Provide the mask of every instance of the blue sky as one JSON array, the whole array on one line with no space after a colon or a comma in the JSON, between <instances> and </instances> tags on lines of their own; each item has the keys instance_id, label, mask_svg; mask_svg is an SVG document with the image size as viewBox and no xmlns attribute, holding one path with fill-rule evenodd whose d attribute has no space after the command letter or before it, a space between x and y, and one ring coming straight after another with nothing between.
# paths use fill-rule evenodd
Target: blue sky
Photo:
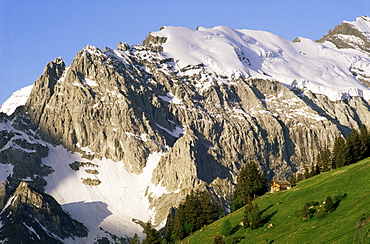
<instances>
[{"instance_id":1,"label":"blue sky","mask_svg":"<svg viewBox=\"0 0 370 244\"><path fill-rule=\"evenodd\" d=\"M370 15L370 0L347 1L341 0L308 0L304 1L276 0L222 0L155 1L151 0L106 0L50 1L0 0L0 104L6 100L14 91L31 84L41 75L46 64L56 58L62 56L68 67L76 54L84 47L89 44L102 48L106 47L115 48L118 42L125 42L131 44L140 44L151 31L157 31L163 26L183 26L194 29L198 26L211 27L222 25L229 26L235 29L243 29L266 30L292 41L297 35L315 40L320 38L336 25L340 24L344 20L354 21L356 17L363 15Z\"/></svg>"}]
</instances>

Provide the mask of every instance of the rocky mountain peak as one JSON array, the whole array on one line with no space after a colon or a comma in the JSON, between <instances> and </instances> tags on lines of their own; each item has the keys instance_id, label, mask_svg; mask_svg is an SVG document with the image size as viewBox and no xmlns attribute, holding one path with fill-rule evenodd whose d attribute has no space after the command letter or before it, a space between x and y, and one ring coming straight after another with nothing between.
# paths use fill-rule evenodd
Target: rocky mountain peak
<instances>
[{"instance_id":1,"label":"rocky mountain peak","mask_svg":"<svg viewBox=\"0 0 370 244\"><path fill-rule=\"evenodd\" d=\"M6 241L10 243L29 243L33 242L38 243L63 243L65 238L86 237L88 232L85 226L79 222L71 218L70 215L63 211L60 205L56 202L54 198L44 193L39 192L32 188L30 186L27 182L22 181L17 188L0 213L0 218L2 225L0 229L0 240ZM18 234L22 232L22 236Z\"/></svg>"},{"instance_id":2,"label":"rocky mountain peak","mask_svg":"<svg viewBox=\"0 0 370 244\"><path fill-rule=\"evenodd\" d=\"M338 48L342 49L347 48L351 48L364 51L370 53L370 17L366 16L362 16L357 18L352 22L347 21L343 21L341 25L337 25L333 30L329 30L328 34L325 35L320 39L316 41L322 43L326 41L332 42Z\"/></svg>"}]
</instances>

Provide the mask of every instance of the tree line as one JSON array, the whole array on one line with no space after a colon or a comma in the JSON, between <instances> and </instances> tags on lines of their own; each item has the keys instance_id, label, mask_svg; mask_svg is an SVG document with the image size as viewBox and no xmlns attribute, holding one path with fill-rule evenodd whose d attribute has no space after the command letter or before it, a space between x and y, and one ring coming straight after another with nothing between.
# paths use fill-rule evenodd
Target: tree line
<instances>
[{"instance_id":1,"label":"tree line","mask_svg":"<svg viewBox=\"0 0 370 244\"><path fill-rule=\"evenodd\" d=\"M163 238L158 231L153 228L150 222L146 223L144 230L146 236L141 243L144 244L149 243L174 243L185 238L196 231L224 216L224 212L221 207L211 195L210 193L203 191L193 191L187 195L184 202L180 204L178 208L173 211L168 217ZM251 203L255 198L264 194L267 190L266 183L266 179L264 175L259 169L257 163L250 163L243 166L240 171L237 180L236 189L233 195L231 210L235 211L240 208L246 206L244 213L243 222L244 227L254 229L260 227L262 223L261 214L257 205ZM226 224L221 231L230 234L237 229ZM134 244L138 244L141 242L136 234L130 243Z\"/></svg>"},{"instance_id":2,"label":"tree line","mask_svg":"<svg viewBox=\"0 0 370 244\"><path fill-rule=\"evenodd\" d=\"M292 175L290 180L292 184L296 183L302 180L319 174L325 172L355 163L370 156L370 134L366 126L362 125L359 131L355 129L348 135L347 139L341 136L336 137L334 141L334 145L331 151L327 146L326 146L320 150L315 163L312 164L310 168L307 167L307 163L304 163L304 173L297 173Z\"/></svg>"},{"instance_id":3,"label":"tree line","mask_svg":"<svg viewBox=\"0 0 370 244\"><path fill-rule=\"evenodd\" d=\"M166 243L174 243L179 240L183 239L192 233L200 229L205 226L210 224L220 218L224 214L220 207L217 203L208 192L202 191L192 191L188 196L187 194L185 201L181 204L179 206L175 213L175 215L171 216L167 219L166 229L164 238L165 238Z\"/></svg>"},{"instance_id":4,"label":"tree line","mask_svg":"<svg viewBox=\"0 0 370 244\"><path fill-rule=\"evenodd\" d=\"M220 218L223 214L219 205L211 196L210 193L203 191L193 191L187 195L185 201L179 205L178 209L173 209L172 214L169 215L165 228L163 237L157 230L153 228L150 222L147 222L143 231L146 236L141 243L144 244L163 244L176 243L196 231ZM133 244L139 244L140 241L136 233L129 243Z\"/></svg>"}]
</instances>

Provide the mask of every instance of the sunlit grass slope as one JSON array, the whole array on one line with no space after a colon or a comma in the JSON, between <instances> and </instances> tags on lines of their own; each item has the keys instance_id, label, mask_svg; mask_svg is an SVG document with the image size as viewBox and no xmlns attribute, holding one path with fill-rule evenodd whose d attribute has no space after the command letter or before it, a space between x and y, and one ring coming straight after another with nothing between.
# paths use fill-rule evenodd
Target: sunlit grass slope
<instances>
[{"instance_id":1,"label":"sunlit grass slope","mask_svg":"<svg viewBox=\"0 0 370 244\"><path fill-rule=\"evenodd\" d=\"M285 192L269 193L255 200L263 214L262 216L265 220L265 224L260 228L256 230L246 229L241 227L233 234L225 238L226 243L238 243L237 238L242 239L239 243L275 243L273 244L300 243L370 243L369 234L369 229L370 223L366 224L370 219L370 157L355 164L348 166L310 178L299 183L293 188ZM313 201L321 202L325 200L328 195L332 197L347 194L340 202L336 210L330 213L325 218L320 218L314 217L308 220L303 220L296 212L304 207L305 203ZM242 220L244 207L206 227L184 240L183 243L212 243L215 235L221 232L221 226L224 221L228 219L234 226L238 225Z\"/></svg>"}]
</instances>

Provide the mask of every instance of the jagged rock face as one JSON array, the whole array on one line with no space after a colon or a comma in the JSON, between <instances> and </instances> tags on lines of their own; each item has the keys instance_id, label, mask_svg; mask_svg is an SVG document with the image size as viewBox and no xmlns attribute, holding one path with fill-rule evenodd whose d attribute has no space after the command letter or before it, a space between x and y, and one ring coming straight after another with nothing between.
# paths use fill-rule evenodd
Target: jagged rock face
<instances>
[{"instance_id":1,"label":"jagged rock face","mask_svg":"<svg viewBox=\"0 0 370 244\"><path fill-rule=\"evenodd\" d=\"M21 182L11 198L9 199L7 204L0 214L1 221L0 236L0 240L6 243L62 243L65 238L82 237L87 236L87 230L85 226L77 221L71 218L70 215L63 211L58 203L49 195L35 191L25 182Z\"/></svg>"},{"instance_id":2,"label":"jagged rock face","mask_svg":"<svg viewBox=\"0 0 370 244\"><path fill-rule=\"evenodd\" d=\"M323 36L318 42L323 42L328 41L333 43L339 48L352 48L365 51L366 52L370 52L370 42L369 37L352 23L350 22L342 22L342 24L335 26L334 30L329 30L328 34ZM370 22L370 18L366 16L364 16L357 18L361 21L368 23Z\"/></svg>"},{"instance_id":3,"label":"jagged rock face","mask_svg":"<svg viewBox=\"0 0 370 244\"><path fill-rule=\"evenodd\" d=\"M29 181L32 187L38 190L43 191L45 185L47 184L43 177L51 173L52 169L47 166L42 164L41 158L42 158L48 155L48 147L40 139L39 135L34 131L35 127L32 126L28 116L23 114L22 108L18 108L16 113L9 117L2 113L0 113L0 162L1 164L10 166L12 169L7 170L6 174L9 182L9 187L13 190L17 187L22 179Z\"/></svg>"},{"instance_id":4,"label":"jagged rock face","mask_svg":"<svg viewBox=\"0 0 370 244\"><path fill-rule=\"evenodd\" d=\"M155 39L155 43L150 45L151 38L147 38L144 46L130 47L121 43L116 51L108 48L102 51L97 48L89 46L79 53L67 69L60 59L50 63L41 77L35 83L33 90L25 108L34 124L39 126L41 135L50 142L61 143L69 150L81 152L87 157L105 157L118 161L122 161L127 169L135 173L141 173L151 152L165 152L153 174L152 182L165 187L170 194L152 200L152 206L163 211L157 211L157 221L163 221L169 208L193 188L221 184L219 191L227 192L224 203L230 199L229 182L234 182L240 168L243 164L253 161L258 162L268 178L287 179L292 172L302 169L302 162L305 158L310 164L314 161L321 147L333 145L334 137L347 134L351 129L369 121L369 104L361 98L354 98L348 101L330 101L327 97L296 89L290 90L279 82L263 79L222 77L206 71L202 66L188 66L187 70L194 70L194 75L180 75L174 67L175 61L166 57L156 50L166 39Z\"/></svg>"}]
</instances>

